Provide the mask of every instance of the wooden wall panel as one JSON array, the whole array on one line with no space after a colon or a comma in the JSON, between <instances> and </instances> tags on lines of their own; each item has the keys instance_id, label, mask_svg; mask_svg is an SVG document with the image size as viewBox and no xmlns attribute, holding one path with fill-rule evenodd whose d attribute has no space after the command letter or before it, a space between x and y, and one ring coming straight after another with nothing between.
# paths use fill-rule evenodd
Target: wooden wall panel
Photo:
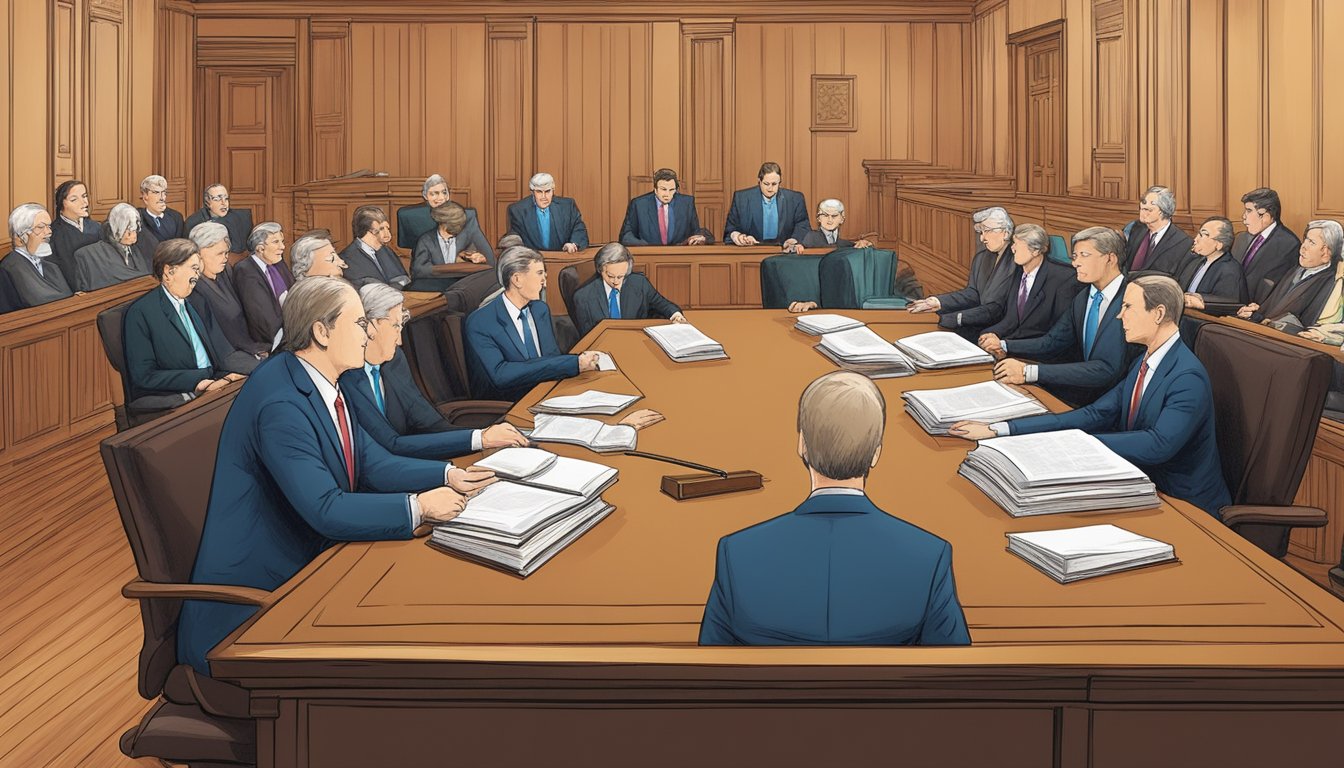
<instances>
[{"instance_id":1,"label":"wooden wall panel","mask_svg":"<svg viewBox=\"0 0 1344 768\"><path fill-rule=\"evenodd\" d=\"M5 387L10 397L7 405L9 445L18 447L34 439L58 430L69 420L69 401L53 393L65 393L69 374L69 360L65 351L66 340L64 332L55 332L7 349L6 367L11 373Z\"/></svg>"},{"instance_id":2,"label":"wooden wall panel","mask_svg":"<svg viewBox=\"0 0 1344 768\"><path fill-rule=\"evenodd\" d=\"M123 24L103 18L93 18L88 26L88 49L89 65L85 98L88 108L88 139L84 178L89 187L92 215L101 219L112 206L128 197L132 201L138 201L138 195L130 197L128 130L126 122L129 116L127 101L129 87L124 49L125 31Z\"/></svg>"},{"instance_id":3,"label":"wooden wall panel","mask_svg":"<svg viewBox=\"0 0 1344 768\"><path fill-rule=\"evenodd\" d=\"M531 22L507 21L489 23L487 29L488 92L492 95L487 112L487 142L485 148L487 163L486 192L489 206L478 211L486 236L495 239L507 228L507 207L527 193L527 181L534 172L533 115L533 59L532 50L534 26Z\"/></svg>"},{"instance_id":4,"label":"wooden wall panel","mask_svg":"<svg viewBox=\"0 0 1344 768\"><path fill-rule=\"evenodd\" d=\"M201 206L202 180L198 177L196 161L196 137L200 131L193 123L196 102L195 21L192 15L173 9L164 9L159 13L155 72L153 80L157 85L152 134L154 141L153 171L167 179L169 204L188 215Z\"/></svg>"},{"instance_id":5,"label":"wooden wall panel","mask_svg":"<svg viewBox=\"0 0 1344 768\"><path fill-rule=\"evenodd\" d=\"M734 187L733 174L735 115L741 105L737 102L735 73L738 44L731 24L721 20L683 21L682 30L682 106L682 158L688 167L678 172L687 182L688 191L696 197L702 226L710 230L716 240L720 239ZM686 290L689 302L689 281Z\"/></svg>"},{"instance_id":6,"label":"wooden wall panel","mask_svg":"<svg viewBox=\"0 0 1344 768\"><path fill-rule=\"evenodd\" d=\"M1010 12L1008 16L1008 34L1014 34L1063 18L1064 4L1063 0L1018 0L1011 3L1009 7Z\"/></svg>"},{"instance_id":7,"label":"wooden wall panel","mask_svg":"<svg viewBox=\"0 0 1344 768\"><path fill-rule=\"evenodd\" d=\"M75 177L75 156L82 141L77 134L81 126L80 115L81 87L80 83L82 38L74 0L60 0L53 5L52 78L53 181L58 184Z\"/></svg>"},{"instance_id":8,"label":"wooden wall panel","mask_svg":"<svg viewBox=\"0 0 1344 768\"><path fill-rule=\"evenodd\" d=\"M1227 44L1225 57L1227 92L1226 157L1227 179L1226 204L1233 220L1237 222L1242 205L1238 200L1242 194L1265 183L1268 177L1268 85L1267 80L1268 68L1263 31L1266 20L1266 0L1226 0L1227 13L1225 27Z\"/></svg>"},{"instance_id":9,"label":"wooden wall panel","mask_svg":"<svg viewBox=\"0 0 1344 768\"><path fill-rule=\"evenodd\" d=\"M430 24L425 26L423 60L427 62L426 75L421 81L423 110L423 164L421 168L407 170L406 175L424 177L438 172L448 180L456 200L466 205L478 206L485 202L487 167L482 149L486 141L487 92L486 87L486 27L484 23Z\"/></svg>"},{"instance_id":10,"label":"wooden wall panel","mask_svg":"<svg viewBox=\"0 0 1344 768\"><path fill-rule=\"evenodd\" d=\"M54 188L52 181L53 133L50 127L51 84L44 58L42 63L27 62L19 52L30 48L32 40L47 40L52 21L52 3L10 0L8 17L9 29L7 56L10 76L7 80L10 99L7 103L13 106L8 120L10 165L8 177L9 199L5 214L17 204L32 201L48 204ZM3 236L8 240L7 228Z\"/></svg>"},{"instance_id":11,"label":"wooden wall panel","mask_svg":"<svg viewBox=\"0 0 1344 768\"><path fill-rule=\"evenodd\" d=\"M977 18L973 25L973 67L971 75L973 86L972 121L973 125L972 170L985 175L1006 176L1013 172L1013 133L1010 129L1010 67L1007 52L1008 3L999 3Z\"/></svg>"},{"instance_id":12,"label":"wooden wall panel","mask_svg":"<svg viewBox=\"0 0 1344 768\"><path fill-rule=\"evenodd\" d=\"M1344 34L1344 4L1326 0L1316 0L1313 9L1313 66L1312 89L1315 115L1313 138L1314 160L1312 164L1314 183L1313 211L1315 215L1344 219L1344 173L1344 145L1337 138L1344 125L1344 101L1338 97L1338 85L1344 82L1344 59L1334 53L1336 43Z\"/></svg>"},{"instance_id":13,"label":"wooden wall panel","mask_svg":"<svg viewBox=\"0 0 1344 768\"><path fill-rule=\"evenodd\" d=\"M1312 41L1315 36L1309 27L1313 14L1313 0L1275 0L1264 29L1267 40L1268 98L1267 111L1270 116L1267 141L1269 152L1267 183L1278 191L1284 212L1284 221L1300 236L1307 221L1313 218L1313 130L1320 126L1313 105L1312 75L1313 67Z\"/></svg>"},{"instance_id":14,"label":"wooden wall panel","mask_svg":"<svg viewBox=\"0 0 1344 768\"><path fill-rule=\"evenodd\" d=\"M312 175L316 179L324 179L344 175L351 167L349 151L349 123L350 83L348 73L350 62L350 29L347 23L330 23L314 27L311 32L311 67L310 71L311 117L313 125L313 140L311 158Z\"/></svg>"},{"instance_id":15,"label":"wooden wall panel","mask_svg":"<svg viewBox=\"0 0 1344 768\"><path fill-rule=\"evenodd\" d=\"M1226 37L1224 23L1226 8L1223 0L1190 3L1188 63L1187 73L1189 79L1188 182L1178 195L1184 197L1192 211L1199 211L1206 216L1225 211L1227 167L1225 138L1227 94L1223 67L1208 63L1222 61Z\"/></svg>"}]
</instances>

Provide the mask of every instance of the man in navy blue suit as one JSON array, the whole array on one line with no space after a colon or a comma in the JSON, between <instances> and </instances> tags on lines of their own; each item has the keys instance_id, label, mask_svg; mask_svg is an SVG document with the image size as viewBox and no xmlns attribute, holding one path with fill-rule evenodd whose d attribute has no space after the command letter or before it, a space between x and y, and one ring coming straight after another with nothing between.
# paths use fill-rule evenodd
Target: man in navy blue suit
<instances>
[{"instance_id":1,"label":"man in navy blue suit","mask_svg":"<svg viewBox=\"0 0 1344 768\"><path fill-rule=\"evenodd\" d=\"M776 162L765 162L758 171L758 185L736 191L725 222L724 241L740 246L776 243L786 250L790 250L810 232L806 200L802 193L781 187L781 167Z\"/></svg>"},{"instance_id":2,"label":"man in navy blue suit","mask_svg":"<svg viewBox=\"0 0 1344 768\"><path fill-rule=\"evenodd\" d=\"M540 297L546 285L544 258L535 250L524 247L514 247L501 254L498 266L499 280L504 289L500 296L471 313L464 325L469 380L475 395L480 398L516 401L539 382L566 378L597 369L599 352L589 351L576 355L561 353L555 338L549 310Z\"/></svg>"},{"instance_id":3,"label":"man in navy blue suit","mask_svg":"<svg viewBox=\"0 0 1344 768\"><path fill-rule=\"evenodd\" d=\"M1072 261L1078 281L1092 286L1077 295L1070 310L1064 313L1044 336L998 342L1000 353L1012 356L997 363L994 370L996 379L1014 384L1039 383L1056 396L1072 405L1089 405L1121 380L1140 348L1127 343L1118 317L1125 284L1119 265L1125 242L1118 232L1104 227L1092 227L1078 232L1073 239ZM1049 361L1032 364L1016 358Z\"/></svg>"},{"instance_id":4,"label":"man in navy blue suit","mask_svg":"<svg viewBox=\"0 0 1344 768\"><path fill-rule=\"evenodd\" d=\"M526 247L539 251L551 251L562 250L571 254L589 246L589 240L587 230L576 202L571 198L554 196L555 181L552 175L544 172L535 174L529 181L531 195L510 205L508 209L508 233L518 234L523 240Z\"/></svg>"},{"instance_id":5,"label":"man in navy blue suit","mask_svg":"<svg viewBox=\"0 0 1344 768\"><path fill-rule=\"evenodd\" d=\"M868 473L880 459L886 414L884 398L870 379L851 372L836 372L819 377L803 391L798 409L798 452L809 472L812 492L794 511L722 538L718 546L715 577L705 609L699 641L703 645L965 645L971 642L953 578L951 547L945 540L881 511L864 493Z\"/></svg>"},{"instance_id":6,"label":"man in navy blue suit","mask_svg":"<svg viewBox=\"0 0 1344 768\"><path fill-rule=\"evenodd\" d=\"M634 260L628 248L620 243L609 243L600 248L594 258L596 275L574 292L574 322L580 336L584 336L604 319L642 319L655 317L668 319L675 323L686 323L687 319L677 306L659 293L644 275L633 272Z\"/></svg>"},{"instance_id":7,"label":"man in navy blue suit","mask_svg":"<svg viewBox=\"0 0 1344 768\"><path fill-rule=\"evenodd\" d=\"M220 438L209 504L191 581L275 590L335 542L409 539L421 524L445 522L460 513L468 496L493 481L493 472L461 470L443 462L398 457L381 448L350 416L338 379L343 372L363 365L368 326L358 295L346 281L327 277L310 277L294 286L285 302L283 350L265 361L238 394L226 418ZM178 659L209 675L206 653L256 611L256 607L204 601L185 601L178 626Z\"/></svg>"},{"instance_id":8,"label":"man in navy blue suit","mask_svg":"<svg viewBox=\"0 0 1344 768\"><path fill-rule=\"evenodd\" d=\"M711 234L700 226L693 196L679 194L679 179L672 169L662 168L653 173L654 191L634 198L629 202L619 237L620 243L629 246L656 245L700 245L712 242Z\"/></svg>"},{"instance_id":9,"label":"man in navy blue suit","mask_svg":"<svg viewBox=\"0 0 1344 768\"><path fill-rule=\"evenodd\" d=\"M1187 501L1216 517L1231 500L1221 467L1215 430L1211 386L1205 367L1180 339L1178 324L1183 310L1183 291L1178 283L1162 274L1139 277L1126 287L1119 317L1128 341L1144 346L1144 356L1133 365L1125 379L1088 407L1062 413L1029 417L988 425L978 422L960 422L952 427L952 434L975 440L1009 434L1027 434L1075 428L1095 435L1104 445L1148 474L1160 492Z\"/></svg>"}]
</instances>

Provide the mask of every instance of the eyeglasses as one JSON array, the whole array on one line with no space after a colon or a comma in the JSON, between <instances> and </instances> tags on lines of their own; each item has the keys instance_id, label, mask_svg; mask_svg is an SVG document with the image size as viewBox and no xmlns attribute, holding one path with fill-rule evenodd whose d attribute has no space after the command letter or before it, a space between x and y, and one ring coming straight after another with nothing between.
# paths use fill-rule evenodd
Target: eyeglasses
<instances>
[{"instance_id":1,"label":"eyeglasses","mask_svg":"<svg viewBox=\"0 0 1344 768\"><path fill-rule=\"evenodd\" d=\"M28 231L38 233L50 231L52 230L52 226L49 222L45 224L36 224Z\"/></svg>"},{"instance_id":2,"label":"eyeglasses","mask_svg":"<svg viewBox=\"0 0 1344 768\"><path fill-rule=\"evenodd\" d=\"M365 317L360 317L355 319L354 323L358 326L367 334L371 326L370 321Z\"/></svg>"},{"instance_id":3,"label":"eyeglasses","mask_svg":"<svg viewBox=\"0 0 1344 768\"><path fill-rule=\"evenodd\" d=\"M975 226L973 231L977 234L983 234L988 232L999 231L1008 231L1004 228L1000 227L989 227Z\"/></svg>"},{"instance_id":4,"label":"eyeglasses","mask_svg":"<svg viewBox=\"0 0 1344 768\"><path fill-rule=\"evenodd\" d=\"M229 201L230 199L229 195L225 194L226 195L216 195L208 196L207 199L214 202L220 202Z\"/></svg>"}]
</instances>

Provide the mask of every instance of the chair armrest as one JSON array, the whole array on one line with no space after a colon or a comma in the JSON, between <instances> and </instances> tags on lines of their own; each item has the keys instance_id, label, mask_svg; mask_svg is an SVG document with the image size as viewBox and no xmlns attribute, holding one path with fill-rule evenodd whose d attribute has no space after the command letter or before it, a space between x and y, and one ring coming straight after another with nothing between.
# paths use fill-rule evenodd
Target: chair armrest
<instances>
[{"instance_id":1,"label":"chair armrest","mask_svg":"<svg viewBox=\"0 0 1344 768\"><path fill-rule=\"evenodd\" d=\"M123 596L130 599L181 599L206 600L234 604L262 606L268 604L271 598L271 593L265 590L242 586L206 584L156 583L138 580L129 581L122 589Z\"/></svg>"},{"instance_id":2,"label":"chair armrest","mask_svg":"<svg viewBox=\"0 0 1344 768\"><path fill-rule=\"evenodd\" d=\"M505 401L464 399L439 403L436 407L442 416L450 423L456 426L460 426L460 422L464 421L471 425L487 422L493 423L501 418L511 410L513 404Z\"/></svg>"},{"instance_id":3,"label":"chair armrest","mask_svg":"<svg viewBox=\"0 0 1344 768\"><path fill-rule=\"evenodd\" d=\"M1230 505L1221 509L1221 519L1229 528L1247 524L1258 524L1281 525L1292 527L1324 527L1328 519L1325 511L1315 507L1288 505L1284 506L1254 505Z\"/></svg>"}]
</instances>

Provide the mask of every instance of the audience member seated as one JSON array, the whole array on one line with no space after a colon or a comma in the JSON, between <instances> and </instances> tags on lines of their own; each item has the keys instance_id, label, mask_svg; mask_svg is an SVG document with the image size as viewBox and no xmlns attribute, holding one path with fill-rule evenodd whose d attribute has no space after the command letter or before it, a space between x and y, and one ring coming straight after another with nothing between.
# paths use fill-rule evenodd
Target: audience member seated
<instances>
[{"instance_id":1,"label":"audience member seated","mask_svg":"<svg viewBox=\"0 0 1344 768\"><path fill-rule=\"evenodd\" d=\"M1336 265L1340 262L1341 248L1344 243L1344 229L1334 220L1315 220L1308 223L1304 238L1299 247L1299 263L1297 268L1284 275L1262 304L1251 303L1238 310L1237 316L1255 322L1266 322L1281 330L1296 333L1316 324L1334 287Z\"/></svg>"},{"instance_id":2,"label":"audience member seated","mask_svg":"<svg viewBox=\"0 0 1344 768\"><path fill-rule=\"evenodd\" d=\"M571 254L589 246L589 236L580 211L575 201L571 198L554 196L555 181L551 174L542 172L534 175L528 183L532 194L508 206L508 232L518 234L523 240L525 246L534 250L562 250Z\"/></svg>"},{"instance_id":3,"label":"audience member seated","mask_svg":"<svg viewBox=\"0 0 1344 768\"><path fill-rule=\"evenodd\" d=\"M1002 207L992 207L976 212L972 217L976 233L983 247L972 258L966 287L960 290L923 299L909 305L909 311L915 313L935 311L940 315L939 326L953 330L969 340L976 340L984 329L1002 319L1013 288L1012 280L1016 264L1009 248L1014 227L1010 215Z\"/></svg>"},{"instance_id":4,"label":"audience member seated","mask_svg":"<svg viewBox=\"0 0 1344 768\"><path fill-rule=\"evenodd\" d=\"M345 270L348 266L334 247L326 231L317 231L301 236L291 248L292 273L296 282L309 277L323 276L343 278Z\"/></svg>"},{"instance_id":5,"label":"audience member seated","mask_svg":"<svg viewBox=\"0 0 1344 768\"><path fill-rule=\"evenodd\" d=\"M11 211L8 222L13 250L0 261L0 271L7 274L23 306L32 307L72 296L73 292L60 267L51 259L53 230L51 217L41 205L34 203L25 203Z\"/></svg>"},{"instance_id":6,"label":"audience member seated","mask_svg":"<svg viewBox=\"0 0 1344 768\"><path fill-rule=\"evenodd\" d=\"M1127 343L1121 323L1117 320L1123 296L1125 280L1119 265L1125 241L1118 232L1104 227L1092 227L1078 232L1073 239L1072 261L1078 282L1091 286L1087 291L1080 291L1069 308L1043 336L1027 339L1000 340L999 347L1003 354L1014 357L997 362L994 370L995 378L1012 384L1039 383L1062 400L1076 406L1091 404L1123 378L1133 358L1141 349ZM1064 361L1033 364L1017 358Z\"/></svg>"},{"instance_id":7,"label":"audience member seated","mask_svg":"<svg viewBox=\"0 0 1344 768\"><path fill-rule=\"evenodd\" d=\"M294 284L293 274L283 260L285 246L283 229L276 222L263 222L255 227L249 235L247 245L249 256L238 262L232 269L233 279L246 321L250 338L258 343L267 345L268 349L281 329L282 319L281 307L288 291Z\"/></svg>"},{"instance_id":8,"label":"audience member seated","mask_svg":"<svg viewBox=\"0 0 1344 768\"><path fill-rule=\"evenodd\" d=\"M451 286L457 278L435 268L458 263L494 264L494 254L479 227L467 232L468 219L465 209L456 203L447 202L431 210L431 216L436 225L435 229L423 234L415 246L411 260L411 274L414 280L413 290L441 291Z\"/></svg>"},{"instance_id":9,"label":"audience member seated","mask_svg":"<svg viewBox=\"0 0 1344 768\"><path fill-rule=\"evenodd\" d=\"M232 348L209 313L201 313L186 302L202 272L201 259L196 245L189 239L175 239L162 242L156 249L152 270L160 285L129 305L124 318L123 339L127 370L128 400L134 400L147 395L182 394L184 401L242 378L257 366L257 358Z\"/></svg>"},{"instance_id":10,"label":"audience member seated","mask_svg":"<svg viewBox=\"0 0 1344 768\"><path fill-rule=\"evenodd\" d=\"M886 412L884 397L870 379L852 372L834 372L818 378L803 391L798 408L798 453L810 476L811 494L795 510L722 538L718 545L714 578L705 608L699 639L700 645L967 645L971 641L955 586L952 549L945 540L880 510L865 494L866 480L881 456Z\"/></svg>"},{"instance_id":11,"label":"audience member seated","mask_svg":"<svg viewBox=\"0 0 1344 768\"><path fill-rule=\"evenodd\" d=\"M801 192L781 187L782 171L778 163L767 161L758 170L758 185L735 191L725 223L723 241L740 246L748 246L768 243L779 244L785 249L790 249L810 231L805 197Z\"/></svg>"},{"instance_id":12,"label":"audience member seated","mask_svg":"<svg viewBox=\"0 0 1344 768\"><path fill-rule=\"evenodd\" d=\"M0 314L19 310L28 307L20 296L8 272L0 268ZM0 265L4 264L0 260Z\"/></svg>"},{"instance_id":13,"label":"audience member seated","mask_svg":"<svg viewBox=\"0 0 1344 768\"><path fill-rule=\"evenodd\" d=\"M501 253L498 268L499 278L504 290L500 296L468 315L464 327L467 361L472 392L477 398L516 401L539 382L573 377L582 372L596 370L600 353L590 350L577 355L561 353L556 342L549 309L540 297L546 285L545 263L541 254L531 248L517 247Z\"/></svg>"},{"instance_id":14,"label":"audience member seated","mask_svg":"<svg viewBox=\"0 0 1344 768\"><path fill-rule=\"evenodd\" d=\"M74 255L80 248L99 241L102 237L102 230L99 222L89 218L90 201L87 186L80 180L69 180L58 186L54 194L57 216L52 222L52 233L50 242L52 251L51 259L60 269L67 281L73 281L75 272Z\"/></svg>"},{"instance_id":15,"label":"audience member seated","mask_svg":"<svg viewBox=\"0 0 1344 768\"><path fill-rule=\"evenodd\" d=\"M1102 443L1146 473L1160 492L1189 502L1217 518L1230 500L1219 457L1210 381L1202 363L1181 341L1178 327L1183 308L1182 288L1170 277L1151 275L1139 277L1125 287L1119 318L1127 341L1145 347L1142 359L1135 361L1126 378L1088 407L1059 414L1047 414L988 425L978 422L961 422L953 426L952 434L975 440L1010 434L1027 434L1077 428L1096 436Z\"/></svg>"},{"instance_id":16,"label":"audience member seated","mask_svg":"<svg viewBox=\"0 0 1344 768\"><path fill-rule=\"evenodd\" d=\"M1152 186L1146 190L1140 201L1138 225L1134 226L1129 235L1122 270L1130 272L1154 272L1176 277L1190 258L1192 240L1183 230L1173 224L1171 219L1176 209L1176 199L1171 190L1162 186Z\"/></svg>"},{"instance_id":17,"label":"audience member seated","mask_svg":"<svg viewBox=\"0 0 1344 768\"><path fill-rule=\"evenodd\" d=\"M1203 222L1193 242L1193 252L1197 257L1187 261L1177 276L1177 282L1185 291L1185 307L1203 310L1216 314L1229 314L1232 310L1228 307L1244 305L1248 299L1247 285L1240 265L1232 256L1230 250L1234 241L1233 227L1228 219L1221 217L1210 217Z\"/></svg>"},{"instance_id":18,"label":"audience member seated","mask_svg":"<svg viewBox=\"0 0 1344 768\"><path fill-rule=\"evenodd\" d=\"M1294 268L1300 243L1296 235L1281 224L1281 202L1275 190L1268 188L1258 188L1242 195L1243 210L1242 219L1247 231L1238 235L1232 249L1233 256L1240 263L1246 280L1250 301L1262 304L1280 279Z\"/></svg>"},{"instance_id":19,"label":"audience member seated","mask_svg":"<svg viewBox=\"0 0 1344 768\"><path fill-rule=\"evenodd\" d=\"M1325 303L1316 325L1301 331L1298 335L1309 340L1337 346L1344 345L1344 260L1336 265L1334 287ZM1344 377L1344 366L1336 360L1334 377L1336 384ZM1332 391L1342 391L1339 386L1332 386Z\"/></svg>"},{"instance_id":20,"label":"audience member seated","mask_svg":"<svg viewBox=\"0 0 1344 768\"><path fill-rule=\"evenodd\" d=\"M216 183L207 186L203 192L203 207L186 219L185 228L188 233L198 224L208 221L215 221L224 225L228 230L230 237L229 253L249 253L247 245L248 238L253 229L252 212L248 209L235 209L230 206L229 190L222 184Z\"/></svg>"},{"instance_id":21,"label":"audience member seated","mask_svg":"<svg viewBox=\"0 0 1344 768\"><path fill-rule=\"evenodd\" d=\"M435 225L430 212L434 208L450 201L450 189L445 179L440 174L433 174L426 179L422 187L422 203L402 207L397 210L397 248L412 250L421 237L426 233L435 230ZM467 214L468 222L462 231L465 237L480 232L478 216L474 208L463 206ZM495 254L488 248L483 251L489 256L489 260L493 263Z\"/></svg>"},{"instance_id":22,"label":"audience member seated","mask_svg":"<svg viewBox=\"0 0 1344 768\"><path fill-rule=\"evenodd\" d=\"M638 196L629 201L625 217L618 238L620 243L629 246L658 245L701 245L712 242L712 234L700 225L694 197L679 193L679 180L674 169L662 168L653 173L653 192Z\"/></svg>"},{"instance_id":23,"label":"audience member seated","mask_svg":"<svg viewBox=\"0 0 1344 768\"><path fill-rule=\"evenodd\" d=\"M228 267L229 236L226 228L217 222L205 222L195 226L190 233L190 239L198 249L202 264L201 278L186 300L201 314L209 313L232 347L260 359L266 357L272 347L271 343L258 341L250 335L244 310L235 285L233 268Z\"/></svg>"},{"instance_id":24,"label":"audience member seated","mask_svg":"<svg viewBox=\"0 0 1344 768\"><path fill-rule=\"evenodd\" d=\"M140 239L141 227L139 211L127 203L119 203L110 210L107 219L102 225L103 237L100 241L81 247L74 255L72 288L84 292L91 291L149 275L154 252L148 241Z\"/></svg>"},{"instance_id":25,"label":"audience member seated","mask_svg":"<svg viewBox=\"0 0 1344 768\"><path fill-rule=\"evenodd\" d=\"M403 290L411 281L398 255L383 243L385 239L390 239L390 227L386 214L378 206L366 205L356 209L352 222L353 241L339 254L347 265L343 277L357 288L370 283L385 283Z\"/></svg>"},{"instance_id":26,"label":"audience member seated","mask_svg":"<svg viewBox=\"0 0 1344 768\"><path fill-rule=\"evenodd\" d=\"M285 345L239 391L221 433L205 521L191 581L274 590L335 542L410 538L421 523L442 523L461 513L468 495L493 481L493 473L455 468L448 463L395 456L381 447L350 416L338 379L343 372L363 366L368 327L357 293L347 282L330 277L307 278L294 288L284 307ZM178 625L178 659L209 675L206 653L254 613L258 608L205 601L184 601Z\"/></svg>"},{"instance_id":27,"label":"audience member seated","mask_svg":"<svg viewBox=\"0 0 1344 768\"><path fill-rule=\"evenodd\" d=\"M369 322L369 341L365 349L363 366L342 373L339 380L355 417L362 429L387 451L396 455L430 459L447 459L486 449L527 446L529 440L508 423L497 424L483 430L461 429L450 426L415 385L405 355L400 351L403 325L410 317L404 306L404 295L390 286L372 282L359 290L365 317Z\"/></svg>"},{"instance_id":28,"label":"audience member seated","mask_svg":"<svg viewBox=\"0 0 1344 768\"><path fill-rule=\"evenodd\" d=\"M865 248L873 246L870 240L864 239L853 241L840 237L840 228L845 220L845 209L842 201L835 199L826 199L819 204L817 214L818 229L809 229L800 240L792 246L791 250L796 253L802 253L806 249Z\"/></svg>"},{"instance_id":29,"label":"audience member seated","mask_svg":"<svg viewBox=\"0 0 1344 768\"><path fill-rule=\"evenodd\" d=\"M976 343L991 354L1002 355L1001 340L1036 338L1047 333L1071 307L1081 287L1074 269L1046 258L1050 247L1049 236L1041 226L1029 223L1017 226L1013 233L1012 251L1015 268L1011 276L1009 300L1003 318L986 329Z\"/></svg>"},{"instance_id":30,"label":"audience member seated","mask_svg":"<svg viewBox=\"0 0 1344 768\"><path fill-rule=\"evenodd\" d=\"M169 239L188 237L190 230L186 229L183 214L167 206L168 187L166 179L159 175L149 175L140 183L140 194L143 205L139 210L142 226L141 239L146 242L151 254L159 242Z\"/></svg>"},{"instance_id":31,"label":"audience member seated","mask_svg":"<svg viewBox=\"0 0 1344 768\"><path fill-rule=\"evenodd\" d=\"M574 323L581 338L604 319L633 319L664 318L676 323L687 322L679 307L661 295L643 274L633 272L634 260L628 248L620 243L607 243L593 256L597 274L574 292Z\"/></svg>"}]
</instances>

